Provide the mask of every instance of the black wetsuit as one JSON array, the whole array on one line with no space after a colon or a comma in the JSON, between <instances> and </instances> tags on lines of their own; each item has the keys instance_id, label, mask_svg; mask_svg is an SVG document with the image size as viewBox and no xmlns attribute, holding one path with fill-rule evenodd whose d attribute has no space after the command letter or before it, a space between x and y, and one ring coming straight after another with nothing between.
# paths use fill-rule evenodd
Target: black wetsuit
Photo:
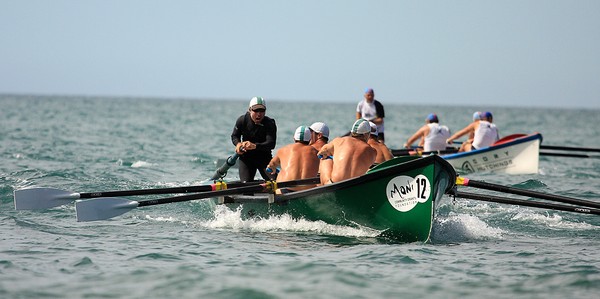
<instances>
[{"instance_id":1,"label":"black wetsuit","mask_svg":"<svg viewBox=\"0 0 600 299\"><path fill-rule=\"evenodd\" d=\"M256 144L256 149L245 152L239 159L239 175L241 181L253 181L257 170L265 180L270 179L264 170L272 158L272 150L275 148L277 127L274 119L264 116L263 120L259 124L255 124L252 120L249 111L244 115L240 116L237 120L231 136L232 142L235 145L243 141L249 141Z\"/></svg>"}]
</instances>

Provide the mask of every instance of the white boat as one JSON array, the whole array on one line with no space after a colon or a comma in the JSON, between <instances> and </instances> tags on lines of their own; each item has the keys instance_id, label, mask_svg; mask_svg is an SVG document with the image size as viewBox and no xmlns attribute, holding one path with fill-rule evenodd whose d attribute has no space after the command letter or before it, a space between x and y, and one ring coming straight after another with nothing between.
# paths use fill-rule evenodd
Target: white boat
<instances>
[{"instance_id":1,"label":"white boat","mask_svg":"<svg viewBox=\"0 0 600 299\"><path fill-rule=\"evenodd\" d=\"M491 146L467 152L463 152L444 155L441 156L450 163L459 173L486 172L492 172L512 174L527 174L538 173L539 161L539 152L542 136L539 132L531 135L517 134L507 136L499 140Z\"/></svg>"}]
</instances>

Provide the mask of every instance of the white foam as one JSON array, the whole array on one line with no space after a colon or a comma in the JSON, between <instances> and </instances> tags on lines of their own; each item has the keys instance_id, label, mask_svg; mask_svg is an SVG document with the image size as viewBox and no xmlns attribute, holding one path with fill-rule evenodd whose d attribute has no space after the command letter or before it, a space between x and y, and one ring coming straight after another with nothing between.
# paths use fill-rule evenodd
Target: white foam
<instances>
[{"instance_id":1,"label":"white foam","mask_svg":"<svg viewBox=\"0 0 600 299\"><path fill-rule=\"evenodd\" d=\"M133 168L150 167L154 165L154 164L144 161L136 161L130 166Z\"/></svg>"},{"instance_id":2,"label":"white foam","mask_svg":"<svg viewBox=\"0 0 600 299\"><path fill-rule=\"evenodd\" d=\"M381 232L372 229L355 227L333 225L320 221L311 221L304 219L293 219L289 214L277 215L272 215L267 218L263 218L259 217L247 219L242 219L242 209L239 207L233 211L224 205L216 205L214 212L214 218L206 221L200 221L196 224L202 227L221 229L248 230L254 232L269 232L280 231L303 232L313 232L319 234L359 237L376 237Z\"/></svg>"},{"instance_id":3,"label":"white foam","mask_svg":"<svg viewBox=\"0 0 600 299\"><path fill-rule=\"evenodd\" d=\"M502 229L491 227L486 223L477 217L472 215L462 214L455 214L444 217L438 216L435 220L432 235L433 241L444 242L461 242L475 240L500 239L504 232Z\"/></svg>"},{"instance_id":4,"label":"white foam","mask_svg":"<svg viewBox=\"0 0 600 299\"><path fill-rule=\"evenodd\" d=\"M156 216L156 217L148 215L145 215L144 219L148 220L160 222L167 222L171 223L178 222L181 221L175 218L171 217Z\"/></svg>"},{"instance_id":5,"label":"white foam","mask_svg":"<svg viewBox=\"0 0 600 299\"><path fill-rule=\"evenodd\" d=\"M555 214L551 215L547 213L541 213L530 210L522 209L515 214L511 219L516 221L531 222L543 225L547 227L561 229L585 230L594 229L598 229L598 227L584 222L573 222L566 220L565 221L561 215Z\"/></svg>"}]
</instances>

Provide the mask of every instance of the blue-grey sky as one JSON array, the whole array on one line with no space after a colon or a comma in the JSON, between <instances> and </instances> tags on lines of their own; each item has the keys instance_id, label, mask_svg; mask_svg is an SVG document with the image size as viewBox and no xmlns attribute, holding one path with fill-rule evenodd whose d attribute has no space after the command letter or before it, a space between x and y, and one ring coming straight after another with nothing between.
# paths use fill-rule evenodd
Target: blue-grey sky
<instances>
[{"instance_id":1,"label":"blue-grey sky","mask_svg":"<svg viewBox=\"0 0 600 299\"><path fill-rule=\"evenodd\" d=\"M344 0L260 1L206 1L20 0L0 0L0 93L17 93L184 98L248 99L257 94L271 100L357 102L366 87L374 87L378 99L385 103L509 106L580 107L600 108L600 1L513 0L503 1L360 1Z\"/></svg>"}]
</instances>

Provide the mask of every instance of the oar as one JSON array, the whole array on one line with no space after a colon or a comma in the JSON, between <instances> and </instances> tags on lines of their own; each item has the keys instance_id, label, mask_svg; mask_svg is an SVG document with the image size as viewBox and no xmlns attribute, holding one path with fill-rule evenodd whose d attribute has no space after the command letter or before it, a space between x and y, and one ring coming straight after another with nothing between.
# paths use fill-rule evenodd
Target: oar
<instances>
[{"instance_id":1,"label":"oar","mask_svg":"<svg viewBox=\"0 0 600 299\"><path fill-rule=\"evenodd\" d=\"M217 190L221 187L223 183L216 183L216 184L197 186L151 189L145 189L118 191L80 193L51 188L29 188L14 191L14 202L16 210L23 210L46 209L68 204L78 199L105 197L126 196L179 193L198 192L212 191ZM236 163L239 155L235 152L234 155L230 156L222 166L218 168L216 172L210 180L214 180L222 178L227 174L227 170ZM235 184L234 182L230 187L246 186L247 184L243 183Z\"/></svg>"},{"instance_id":2,"label":"oar","mask_svg":"<svg viewBox=\"0 0 600 299\"><path fill-rule=\"evenodd\" d=\"M14 202L16 210L25 210L48 209L71 203L78 199L85 199L105 197L130 196L155 195L166 194L200 192L215 191L230 188L234 188L261 184L265 181L254 181L252 182L235 182L231 183L221 182L217 182L209 185L191 186L163 188L129 190L80 193L52 188L32 188L17 190L14 191ZM305 179L297 180L298 184L305 184L320 183L318 179Z\"/></svg>"},{"instance_id":3,"label":"oar","mask_svg":"<svg viewBox=\"0 0 600 299\"><path fill-rule=\"evenodd\" d=\"M456 184L460 186L464 186L484 189L520 195L533 197L547 200L571 204L595 208L600 208L600 203L591 201L584 200L563 196L545 193L538 192L517 188L489 183L481 181L471 180L467 178L461 177L457 177Z\"/></svg>"},{"instance_id":4,"label":"oar","mask_svg":"<svg viewBox=\"0 0 600 299\"><path fill-rule=\"evenodd\" d=\"M541 150L542 149L557 150L576 151L581 151L596 152L600 152L600 148L595 148L575 147L559 146L547 145L540 145Z\"/></svg>"},{"instance_id":5,"label":"oar","mask_svg":"<svg viewBox=\"0 0 600 299\"><path fill-rule=\"evenodd\" d=\"M600 215L600 209L595 209L549 203L535 201L516 199L506 197L502 197L490 195L477 194L469 193L458 191L454 191L454 193L450 194L460 198L464 198L484 201L525 206L548 209L572 212L588 214Z\"/></svg>"},{"instance_id":6,"label":"oar","mask_svg":"<svg viewBox=\"0 0 600 299\"><path fill-rule=\"evenodd\" d=\"M52 188L32 188L17 190L14 191L14 202L16 210L23 210L46 209L68 204L78 199L83 199L103 197L128 196L164 194L199 192L213 191L221 189L232 188L259 184L264 181L256 181L258 182L238 183L229 183L219 182L208 185L179 187L131 190L115 191L80 193Z\"/></svg>"},{"instance_id":7,"label":"oar","mask_svg":"<svg viewBox=\"0 0 600 299\"><path fill-rule=\"evenodd\" d=\"M105 197L83 200L77 200L75 204L77 216L77 221L92 221L109 219L125 213L135 208L139 207L172 203L230 195L266 191L273 191L280 187L287 187L303 185L310 185L320 183L320 178L311 178L277 183L270 181L261 184L216 191L199 193L187 195L165 198L143 201L135 201L117 197Z\"/></svg>"},{"instance_id":8,"label":"oar","mask_svg":"<svg viewBox=\"0 0 600 299\"><path fill-rule=\"evenodd\" d=\"M415 155L419 155L440 154L445 154L454 153L458 152L458 149L451 147L447 147L446 150L435 151L419 152L418 149L414 148L410 149L392 149L392 155L395 156Z\"/></svg>"},{"instance_id":9,"label":"oar","mask_svg":"<svg viewBox=\"0 0 600 299\"><path fill-rule=\"evenodd\" d=\"M578 154L565 153L545 152L540 152L539 154L543 156L552 156L565 157L584 158L600 158L600 156L596 155Z\"/></svg>"},{"instance_id":10,"label":"oar","mask_svg":"<svg viewBox=\"0 0 600 299\"><path fill-rule=\"evenodd\" d=\"M229 168L236 164L236 162L239 157L239 156L236 151L232 156L228 157L224 164L222 165L217 169L215 173L210 179L211 180L221 179L225 177Z\"/></svg>"}]
</instances>

